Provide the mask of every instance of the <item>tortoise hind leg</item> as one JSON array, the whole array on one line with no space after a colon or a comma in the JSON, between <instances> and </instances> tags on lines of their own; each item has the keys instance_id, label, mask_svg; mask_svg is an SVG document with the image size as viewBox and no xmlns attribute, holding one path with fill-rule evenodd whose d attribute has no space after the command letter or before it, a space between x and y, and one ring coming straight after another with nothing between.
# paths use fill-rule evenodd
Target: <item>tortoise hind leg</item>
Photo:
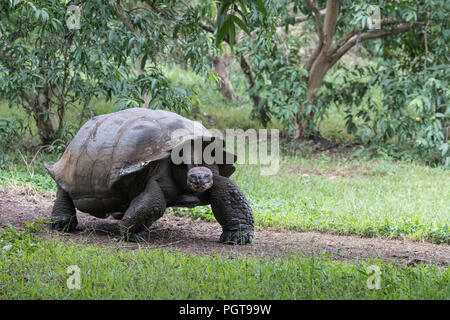
<instances>
[{"instance_id":1,"label":"tortoise hind leg","mask_svg":"<svg viewBox=\"0 0 450 320\"><path fill-rule=\"evenodd\" d=\"M166 208L166 203L163 191L155 180L153 179L148 182L144 191L131 201L130 205L126 211L120 224L121 236L127 241L140 242L145 240L146 238L148 228L158 219L163 215Z\"/></svg>"},{"instance_id":2,"label":"tortoise hind leg","mask_svg":"<svg viewBox=\"0 0 450 320\"><path fill-rule=\"evenodd\" d=\"M58 189L55 202L53 208L51 216L51 227L54 229L67 232L73 231L76 227L78 223L76 215L76 211L73 202L68 193L58 186Z\"/></svg>"}]
</instances>

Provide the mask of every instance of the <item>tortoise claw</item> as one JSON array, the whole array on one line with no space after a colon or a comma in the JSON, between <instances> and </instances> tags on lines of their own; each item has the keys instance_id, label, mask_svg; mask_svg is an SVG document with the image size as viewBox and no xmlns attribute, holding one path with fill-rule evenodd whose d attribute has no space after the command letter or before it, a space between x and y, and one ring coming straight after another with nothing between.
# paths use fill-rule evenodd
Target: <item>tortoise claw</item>
<instances>
[{"instance_id":1,"label":"tortoise claw","mask_svg":"<svg viewBox=\"0 0 450 320\"><path fill-rule=\"evenodd\" d=\"M148 239L149 233L146 231L141 231L143 232L133 233L127 233L123 235L123 239L126 241L131 242L140 243L148 241Z\"/></svg>"},{"instance_id":2,"label":"tortoise claw","mask_svg":"<svg viewBox=\"0 0 450 320\"><path fill-rule=\"evenodd\" d=\"M243 244L251 243L253 239L254 233L253 229L240 229L242 230L225 231L224 230L222 234L219 241L222 243L234 245L245 245Z\"/></svg>"},{"instance_id":3,"label":"tortoise claw","mask_svg":"<svg viewBox=\"0 0 450 320\"><path fill-rule=\"evenodd\" d=\"M69 232L74 231L78 223L77 218L76 216L52 216L51 219L51 225L50 223L51 228L58 231Z\"/></svg>"}]
</instances>

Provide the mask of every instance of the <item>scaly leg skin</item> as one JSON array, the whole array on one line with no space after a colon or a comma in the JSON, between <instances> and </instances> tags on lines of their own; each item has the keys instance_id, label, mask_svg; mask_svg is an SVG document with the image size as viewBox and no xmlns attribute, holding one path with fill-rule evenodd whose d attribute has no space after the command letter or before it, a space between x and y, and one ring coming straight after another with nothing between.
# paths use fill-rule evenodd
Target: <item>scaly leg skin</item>
<instances>
[{"instance_id":1,"label":"scaly leg skin","mask_svg":"<svg viewBox=\"0 0 450 320\"><path fill-rule=\"evenodd\" d=\"M147 184L146 189L135 198L131 202L129 207L126 211L120 225L121 235L124 240L134 242L141 242L146 240L147 236L147 231L154 221L158 219L163 215L166 208L166 203L163 191L161 189L156 181L150 180Z\"/></svg>"},{"instance_id":2,"label":"scaly leg skin","mask_svg":"<svg viewBox=\"0 0 450 320\"><path fill-rule=\"evenodd\" d=\"M76 211L73 202L68 193L63 190L62 188L58 187L56 198L53 208L51 218L51 228L61 231L68 232L75 230L78 223L76 215Z\"/></svg>"},{"instance_id":3,"label":"scaly leg skin","mask_svg":"<svg viewBox=\"0 0 450 320\"><path fill-rule=\"evenodd\" d=\"M252 242L254 234L254 220L251 208L243 193L233 181L223 176L214 176L214 182L210 192L211 207L216 219L223 228L223 232L219 241L228 244L238 244L242 245Z\"/></svg>"}]
</instances>

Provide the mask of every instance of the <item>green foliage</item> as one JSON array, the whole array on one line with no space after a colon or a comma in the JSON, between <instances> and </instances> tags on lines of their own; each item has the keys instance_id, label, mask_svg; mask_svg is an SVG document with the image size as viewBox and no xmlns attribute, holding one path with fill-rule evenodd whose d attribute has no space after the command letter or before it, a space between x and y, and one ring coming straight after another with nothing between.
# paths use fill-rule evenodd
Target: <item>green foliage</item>
<instances>
[{"instance_id":1,"label":"green foliage","mask_svg":"<svg viewBox=\"0 0 450 320\"><path fill-rule=\"evenodd\" d=\"M256 21L264 24L267 17L267 10L263 0L240 1L226 0L220 2L217 15L215 40L218 46L226 37L231 47L233 47L236 41L237 27L244 31L248 35L250 35L249 24L252 24Z\"/></svg>"},{"instance_id":2,"label":"green foliage","mask_svg":"<svg viewBox=\"0 0 450 320\"><path fill-rule=\"evenodd\" d=\"M450 34L445 13L450 8L446 1L425 1L418 3L411 0L394 3L390 1L341 1L336 32L336 49L344 44L345 35L354 32L358 35L370 31L373 4L380 7L382 17L388 26L394 21L410 24L410 31L371 41L357 42L355 49L362 48L357 55L374 60L357 69L338 67L335 73L342 72L341 81L326 81L316 99L311 99L308 82L312 75L305 70L312 53L306 48L316 43L313 11L306 1L222 1L218 4L205 0L188 3L181 1L127 1L120 12L117 1L91 1L81 6L81 28L69 29L67 23L74 15L67 11L69 1L44 0L38 3L29 1L4 1L0 6L0 96L7 99L11 109L22 107L36 122L37 132L51 151L62 151L85 120L93 115L92 105L98 98L111 100L118 105L115 110L142 105L146 95L150 108L166 108L178 112L187 111L197 100L198 89L175 85L161 70L161 60L181 62L206 79L216 76L211 72L211 59L227 48L224 43L229 43L235 56L248 58L252 78L244 95L255 97L251 115L265 125L277 121L292 135L302 127L306 134L316 134L330 107L336 106L345 113L348 133L358 135L363 143L387 148L393 144L410 146L431 163L450 164L448 141L448 42ZM66 115L72 111L80 114L78 122L65 122ZM318 9L324 8L327 1L317 1ZM369 96L377 89L381 94Z\"/></svg>"},{"instance_id":3,"label":"green foliage","mask_svg":"<svg viewBox=\"0 0 450 320\"><path fill-rule=\"evenodd\" d=\"M24 127L22 119L16 117L11 119L0 119L0 168L6 168L8 164L9 160L8 152L15 147L21 142L23 135L24 131Z\"/></svg>"},{"instance_id":4,"label":"green foliage","mask_svg":"<svg viewBox=\"0 0 450 320\"><path fill-rule=\"evenodd\" d=\"M381 146L389 151L391 155L398 154L399 146L407 146L422 158L433 164L439 163L449 167L450 159L448 136L450 110L448 106L449 86L449 69L448 44L450 37L447 18L444 13L449 11L450 7L447 1L404 1L390 5L380 0L376 5L380 5L382 18L400 19L415 26L408 32L397 36L364 43L377 63L351 69L341 65L341 80L338 87L331 82L327 83L322 103L333 101L346 111L347 131L351 133L358 133L363 143ZM356 12L351 25L367 24L367 2L353 3L349 10Z\"/></svg>"},{"instance_id":5,"label":"green foliage","mask_svg":"<svg viewBox=\"0 0 450 320\"><path fill-rule=\"evenodd\" d=\"M309 35L313 31L317 32L311 8L306 1L258 1L258 6L253 3L253 14L243 10L219 14L219 31L216 40L222 40L226 34L232 37L236 30L231 18L235 12L251 31L249 36L243 35L235 47L236 53L248 55L254 75L254 84L249 91L249 95L257 95L261 98L259 104L254 104L253 113L265 124L273 117L281 121L291 134L298 126L306 120L309 133L317 133L319 123L327 113L329 106L336 105L345 111L347 131L351 134L358 133L363 143L385 147L394 142L398 146L410 145L421 157L432 163L450 165L448 137L449 127L448 112L448 43L450 39L447 16L450 6L447 1L375 1L340 1L339 16L333 49L342 47L353 33L356 37L355 51L362 47L358 54L369 58L375 62L366 61L364 67L348 68L339 64L338 71L342 76L340 81L325 81L321 91L315 99L308 98L308 81L315 74L308 74L304 68L312 54L304 48L317 40ZM374 5L379 7L381 30L389 30L388 26L400 23L411 26L407 31L399 32L371 41L360 40L360 36L369 34L377 38L372 21L375 13ZM222 8L232 8L231 1L223 1ZM318 9L325 8L326 1L317 1ZM303 24L299 26L296 21L298 15L303 15ZM254 13L261 12L264 6L264 19ZM240 2L235 2L234 7L247 7ZM375 89L381 91L381 98L373 94Z\"/></svg>"},{"instance_id":6,"label":"green foliage","mask_svg":"<svg viewBox=\"0 0 450 320\"><path fill-rule=\"evenodd\" d=\"M394 76L388 69L383 69L385 77L376 76L372 79L375 85L379 84L384 93L383 108L378 109L374 118L378 125L376 132L380 132L384 141L395 137L400 144L409 142L427 159L434 160L436 151L439 151L437 160L450 168L450 154L447 129L450 125L450 110L446 104L450 91L448 87L449 69L442 66L435 66L422 73L416 78Z\"/></svg>"},{"instance_id":7,"label":"green foliage","mask_svg":"<svg viewBox=\"0 0 450 320\"><path fill-rule=\"evenodd\" d=\"M244 130L251 129L259 129L264 127L260 121L251 117L252 109L251 102L246 98L247 88L242 75L238 73L233 73L233 86L237 94L243 97L242 100L236 101L225 98L217 89L216 80L209 78L205 79L202 75L194 73L192 70L182 68L178 65L174 64L163 66L162 70L169 80L176 86L196 94L196 107L181 113L182 115L195 120L200 121L208 128L214 128L224 130L228 128L240 128ZM269 124L274 128L283 129L283 125L274 121Z\"/></svg>"},{"instance_id":8,"label":"green foliage","mask_svg":"<svg viewBox=\"0 0 450 320\"><path fill-rule=\"evenodd\" d=\"M39 234L45 231L45 228L48 228L48 226L45 226L51 223L51 221L49 221L44 218L38 218L38 219L32 222L25 221L24 224L25 225L24 228L27 233L35 234Z\"/></svg>"},{"instance_id":9,"label":"green foliage","mask_svg":"<svg viewBox=\"0 0 450 320\"><path fill-rule=\"evenodd\" d=\"M299 57L293 54L287 55L286 52L279 48L279 37L275 32L271 36L272 41L262 40L265 38L251 40L242 44L240 49L245 52L247 50L251 52L251 63L257 67L258 72L255 73L255 86L249 90L249 94L256 94L260 95L262 99L258 105L253 107L253 115L259 117L263 124L267 124L273 116L287 127L289 133L292 133L295 129L294 125L310 117L313 112L319 114L314 105L304 100L307 91L305 79L307 72L298 62Z\"/></svg>"},{"instance_id":10,"label":"green foliage","mask_svg":"<svg viewBox=\"0 0 450 320\"><path fill-rule=\"evenodd\" d=\"M346 129L349 133L358 135L362 143L377 146L379 151L386 152L396 158L403 158L415 154L431 163L440 163L449 168L450 162L450 155L448 137L448 132L450 111L446 100L450 92L448 88L449 69L440 65L428 68L415 77L411 77L410 73L399 74L400 67L395 62L384 60L375 67L371 66L349 68L341 64L333 78L323 85L320 104L336 103L345 114ZM335 89L335 83L340 83L339 89ZM405 146L409 147L408 151Z\"/></svg>"},{"instance_id":11,"label":"green foliage","mask_svg":"<svg viewBox=\"0 0 450 320\"><path fill-rule=\"evenodd\" d=\"M156 12L142 8L124 13L131 25L130 29L119 19L115 1L91 1L83 4L81 12L81 25L79 29L69 29L66 22L72 17L66 2L47 0L38 3L25 1L3 1L0 6L0 67L0 96L7 99L11 107L23 106L37 121L39 125L52 121L52 130L58 129L58 138L66 139L64 116L68 109L79 107L82 115L87 112L93 98L100 97L110 99L115 96L119 108L139 106L144 103L142 94L146 94L150 101L149 108L167 108L178 112L189 107L189 92L173 87L158 68L157 57L171 44L167 41L172 35L164 20L159 19ZM136 74L136 64L138 57L142 59L141 68L147 71L143 74ZM60 124L56 128L52 119L58 119Z\"/></svg>"}]
</instances>

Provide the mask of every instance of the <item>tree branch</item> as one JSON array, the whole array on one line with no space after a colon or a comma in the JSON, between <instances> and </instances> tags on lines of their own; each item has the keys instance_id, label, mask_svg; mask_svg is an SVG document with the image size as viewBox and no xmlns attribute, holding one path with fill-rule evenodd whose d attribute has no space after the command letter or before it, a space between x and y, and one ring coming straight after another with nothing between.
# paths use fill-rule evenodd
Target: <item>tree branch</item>
<instances>
[{"instance_id":1,"label":"tree branch","mask_svg":"<svg viewBox=\"0 0 450 320\"><path fill-rule=\"evenodd\" d=\"M317 28L317 32L319 37L319 42L323 44L324 38L324 34L322 22L320 13L318 9L313 2L313 0L308 0L307 2L313 13L314 19L315 19L315 23Z\"/></svg>"},{"instance_id":2,"label":"tree branch","mask_svg":"<svg viewBox=\"0 0 450 320\"><path fill-rule=\"evenodd\" d=\"M333 41L333 37L336 31L336 27L339 11L340 1L336 0L327 0L326 13L324 20L324 49L327 50L332 45Z\"/></svg>"},{"instance_id":3,"label":"tree branch","mask_svg":"<svg viewBox=\"0 0 450 320\"><path fill-rule=\"evenodd\" d=\"M122 6L122 2L120 0L116 5L116 12L119 19L129 30L135 33L136 33L136 31L133 25L126 15L126 14Z\"/></svg>"},{"instance_id":4,"label":"tree branch","mask_svg":"<svg viewBox=\"0 0 450 320\"><path fill-rule=\"evenodd\" d=\"M200 24L199 26L204 30L210 33L214 33L215 31L214 27L208 25Z\"/></svg>"},{"instance_id":5,"label":"tree branch","mask_svg":"<svg viewBox=\"0 0 450 320\"><path fill-rule=\"evenodd\" d=\"M311 9L313 13L317 30L319 40L313 52L305 65L305 69L309 72L313 64L320 52L323 46L323 41L324 39L322 23L320 14L318 14L319 11L315 5L314 5L312 0L308 0L307 2Z\"/></svg>"},{"instance_id":6,"label":"tree branch","mask_svg":"<svg viewBox=\"0 0 450 320\"><path fill-rule=\"evenodd\" d=\"M316 6L314 5L312 0L308 0L308 4L311 8L312 12L313 11L317 27L319 40L313 52L304 67L309 73L314 63L322 51L324 50L328 51L328 49L332 44L332 42L335 31L339 9L339 1L335 0L328 0L326 8L324 12L325 14L324 24L322 27L321 17L320 12Z\"/></svg>"},{"instance_id":7,"label":"tree branch","mask_svg":"<svg viewBox=\"0 0 450 320\"><path fill-rule=\"evenodd\" d=\"M401 33L409 31L411 29L411 25L408 23L403 23L398 26L394 28L388 29L378 29L370 30L366 32L360 33L360 30L356 29L348 34L333 48L333 52L330 56L330 62L332 66L349 50L359 41L382 38L395 35Z\"/></svg>"}]
</instances>

